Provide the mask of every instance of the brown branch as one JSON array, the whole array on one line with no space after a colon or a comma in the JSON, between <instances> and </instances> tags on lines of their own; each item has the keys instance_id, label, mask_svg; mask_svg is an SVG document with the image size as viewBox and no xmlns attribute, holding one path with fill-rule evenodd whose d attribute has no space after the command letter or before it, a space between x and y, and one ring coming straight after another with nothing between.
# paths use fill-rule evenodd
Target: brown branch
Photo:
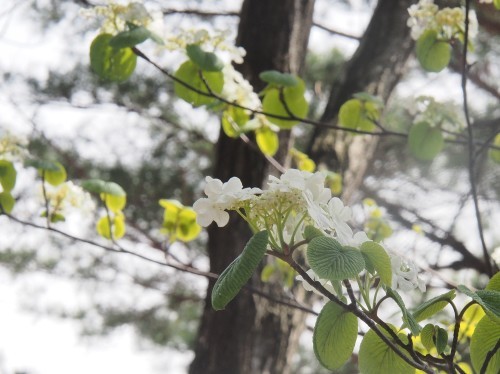
<instances>
[{"instance_id":1,"label":"brown branch","mask_svg":"<svg viewBox=\"0 0 500 374\"><path fill-rule=\"evenodd\" d=\"M493 276L493 270L490 257L484 236L484 232L480 210L478 197L476 176L475 175L476 162L474 140L474 136L470 117L468 104L467 85L468 68L467 59L469 36L469 18L470 0L466 0L465 7L465 30L463 46L462 71L462 79L461 83L463 98L463 108L467 126L468 138L469 164L469 177L471 193L473 201L479 235L482 247L486 271L489 276Z\"/></svg>"}]
</instances>

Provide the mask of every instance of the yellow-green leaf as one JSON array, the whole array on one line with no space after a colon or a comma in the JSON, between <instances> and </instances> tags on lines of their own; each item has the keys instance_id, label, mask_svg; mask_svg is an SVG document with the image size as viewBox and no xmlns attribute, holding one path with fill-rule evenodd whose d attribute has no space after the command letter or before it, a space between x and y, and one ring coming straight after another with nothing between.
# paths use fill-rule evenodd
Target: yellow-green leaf
<instances>
[{"instance_id":1,"label":"yellow-green leaf","mask_svg":"<svg viewBox=\"0 0 500 374\"><path fill-rule=\"evenodd\" d=\"M264 112L281 117L298 118L305 118L308 112L309 106L304 96L305 88L304 82L298 77L299 84L292 86L282 88L282 95L280 95L280 89L274 88L267 90L262 103ZM290 129L300 121L294 119L280 119L269 115L267 117L269 121L284 129ZM285 108L283 101L287 104ZM280 96L284 99L282 100Z\"/></svg>"},{"instance_id":2,"label":"yellow-green leaf","mask_svg":"<svg viewBox=\"0 0 500 374\"><path fill-rule=\"evenodd\" d=\"M490 149L488 153L491 160L495 162L500 164L500 149ZM492 145L498 147L500 147L500 134L497 134L495 137Z\"/></svg>"},{"instance_id":3,"label":"yellow-green leaf","mask_svg":"<svg viewBox=\"0 0 500 374\"><path fill-rule=\"evenodd\" d=\"M101 199L105 204L109 210L116 213L120 211L125 207L126 203L126 195L114 195L103 193L101 193Z\"/></svg>"},{"instance_id":4,"label":"yellow-green leaf","mask_svg":"<svg viewBox=\"0 0 500 374\"><path fill-rule=\"evenodd\" d=\"M17 173L12 162L5 160L0 160L0 183L4 191L8 192L14 188L16 181Z\"/></svg>"},{"instance_id":5,"label":"yellow-green leaf","mask_svg":"<svg viewBox=\"0 0 500 374\"><path fill-rule=\"evenodd\" d=\"M137 57L130 48L114 48L109 44L113 36L109 34L99 34L93 41L90 48L90 60L91 66L95 73L102 79L119 82L127 80L131 75L135 69L136 65Z\"/></svg>"},{"instance_id":6,"label":"yellow-green leaf","mask_svg":"<svg viewBox=\"0 0 500 374\"><path fill-rule=\"evenodd\" d=\"M196 107L198 106L210 104L217 100L210 95L211 92L215 94L220 94L222 91L224 83L222 72L201 72L201 69L192 61L189 60L184 62L175 73L176 78L189 86L187 86L177 81L174 84L174 90L176 95L180 98L186 101ZM200 74L203 74L204 80L201 78ZM210 89L206 88L207 84Z\"/></svg>"},{"instance_id":7,"label":"yellow-green leaf","mask_svg":"<svg viewBox=\"0 0 500 374\"><path fill-rule=\"evenodd\" d=\"M66 171L64 167L61 163L57 162L54 162L54 164L57 168L57 170L47 170L39 171L39 173L43 173L44 179L46 182L54 186L60 185L66 181L67 175Z\"/></svg>"},{"instance_id":8,"label":"yellow-green leaf","mask_svg":"<svg viewBox=\"0 0 500 374\"><path fill-rule=\"evenodd\" d=\"M0 193L0 211L3 211L10 214L15 204L15 200L11 194L8 191L4 191Z\"/></svg>"},{"instance_id":9,"label":"yellow-green leaf","mask_svg":"<svg viewBox=\"0 0 500 374\"><path fill-rule=\"evenodd\" d=\"M111 220L112 225L108 216L103 216L97 223L96 227L98 234L107 239L119 239L124 236L126 231L124 218L123 214L119 214L114 216Z\"/></svg>"},{"instance_id":10,"label":"yellow-green leaf","mask_svg":"<svg viewBox=\"0 0 500 374\"><path fill-rule=\"evenodd\" d=\"M225 110L222 114L221 122L223 131L228 137L233 138L238 138L241 133L242 129L241 127L249 121L250 117L243 109L231 106Z\"/></svg>"},{"instance_id":11,"label":"yellow-green leaf","mask_svg":"<svg viewBox=\"0 0 500 374\"><path fill-rule=\"evenodd\" d=\"M418 159L424 161L429 161L435 158L437 154L441 151L444 145L444 139L441 130L435 127L431 127L427 122L420 122L412 126L408 136L408 144L413 155Z\"/></svg>"},{"instance_id":12,"label":"yellow-green leaf","mask_svg":"<svg viewBox=\"0 0 500 374\"><path fill-rule=\"evenodd\" d=\"M262 153L268 156L274 156L279 148L279 139L277 134L268 127L263 127L255 130L256 136L256 141L258 146Z\"/></svg>"},{"instance_id":13,"label":"yellow-green leaf","mask_svg":"<svg viewBox=\"0 0 500 374\"><path fill-rule=\"evenodd\" d=\"M433 30L427 30L421 35L416 44L416 55L421 65L426 71L433 72L439 72L448 66L451 56L451 46L446 42L438 40L437 32Z\"/></svg>"}]
</instances>

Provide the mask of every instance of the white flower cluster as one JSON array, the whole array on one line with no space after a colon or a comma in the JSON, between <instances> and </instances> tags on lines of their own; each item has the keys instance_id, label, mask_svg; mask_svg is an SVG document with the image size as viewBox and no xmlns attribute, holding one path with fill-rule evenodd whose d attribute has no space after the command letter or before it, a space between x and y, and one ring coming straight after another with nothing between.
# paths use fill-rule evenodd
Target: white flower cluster
<instances>
[{"instance_id":1,"label":"white flower cluster","mask_svg":"<svg viewBox=\"0 0 500 374\"><path fill-rule=\"evenodd\" d=\"M47 199L49 203L51 212L65 215L71 212L72 208L76 208L81 212L87 215L89 215L95 211L96 207L95 203L88 192L82 189L79 185L75 185L71 180L54 187L48 184L45 185Z\"/></svg>"},{"instance_id":2,"label":"white flower cluster","mask_svg":"<svg viewBox=\"0 0 500 374\"><path fill-rule=\"evenodd\" d=\"M424 281L419 278L418 269L416 265L413 262L405 260L398 256L392 256L391 259L391 264L393 275L392 286L394 289L398 288L405 292L410 291L418 287L421 292L426 292L426 285Z\"/></svg>"},{"instance_id":3,"label":"white flower cluster","mask_svg":"<svg viewBox=\"0 0 500 374\"><path fill-rule=\"evenodd\" d=\"M320 172L312 173L295 169L289 169L279 178L270 175L267 189L263 191L256 188L243 188L241 181L234 177L225 183L210 177L206 178L207 184L205 188L206 198L199 199L193 206L197 214L198 223L203 226L207 226L214 221L220 226L226 225L229 219L228 210L235 210L246 219L253 229L258 230L267 229L277 246L296 242L302 238L303 229L305 224L313 225L325 234L334 238L344 245L358 246L369 239L363 231L354 235L347 222L352 216L350 208L344 206L341 200L331 195L331 190L325 187L326 174Z\"/></svg>"},{"instance_id":4,"label":"white flower cluster","mask_svg":"<svg viewBox=\"0 0 500 374\"><path fill-rule=\"evenodd\" d=\"M459 109L456 104L447 102L448 103L441 103L437 101L432 97L428 96L421 96L413 101L414 106L408 111L414 116L413 123L426 122L431 126L440 128L445 131L444 135L450 138L450 133L460 133L465 127L465 119L462 112Z\"/></svg>"},{"instance_id":5,"label":"white flower cluster","mask_svg":"<svg viewBox=\"0 0 500 374\"><path fill-rule=\"evenodd\" d=\"M27 146L29 141L25 138L14 135L7 131L0 130L0 159L9 161L14 162L19 161L23 161L28 155Z\"/></svg>"},{"instance_id":6,"label":"white flower cluster","mask_svg":"<svg viewBox=\"0 0 500 374\"><path fill-rule=\"evenodd\" d=\"M160 12L149 12L141 2L131 2L126 5L116 3L110 0L108 5L97 6L87 9L81 9L80 14L87 18L103 18L101 30L102 33L116 34L117 33L126 30L127 23L145 27L150 30L161 34L163 26L161 14Z\"/></svg>"},{"instance_id":7,"label":"white flower cluster","mask_svg":"<svg viewBox=\"0 0 500 374\"><path fill-rule=\"evenodd\" d=\"M418 40L423 33L428 30L433 30L437 32L438 37L446 41L456 38L462 38L465 31L465 9L461 7L450 8L448 7L441 9L434 3L434 0L420 0L418 4L411 5L408 12L410 16L406 24L411 28L411 35L414 40ZM469 11L469 37L474 38L477 34L478 28L478 24L475 12Z\"/></svg>"},{"instance_id":8,"label":"white flower cluster","mask_svg":"<svg viewBox=\"0 0 500 374\"><path fill-rule=\"evenodd\" d=\"M228 64L223 67L224 83L222 94L223 97L238 104L250 109L257 110L261 109L262 105L259 96L255 93L251 84L245 79L241 73L236 70L231 64Z\"/></svg>"},{"instance_id":9,"label":"white flower cluster","mask_svg":"<svg viewBox=\"0 0 500 374\"><path fill-rule=\"evenodd\" d=\"M191 29L176 30L175 34L165 39L165 48L172 51L185 51L187 45L192 44L196 44L206 50L222 52L227 55L229 60L238 64L243 62L243 58L246 54L244 48L235 46L233 43L228 42L230 35L230 30L213 30L210 32L204 29L189 28Z\"/></svg>"}]
</instances>

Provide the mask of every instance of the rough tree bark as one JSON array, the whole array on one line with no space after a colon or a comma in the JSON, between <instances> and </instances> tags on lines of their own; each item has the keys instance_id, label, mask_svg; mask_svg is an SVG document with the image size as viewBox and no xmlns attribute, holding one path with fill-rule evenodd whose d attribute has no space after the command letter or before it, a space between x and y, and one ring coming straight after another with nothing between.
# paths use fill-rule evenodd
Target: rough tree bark
<instances>
[{"instance_id":1,"label":"rough tree bark","mask_svg":"<svg viewBox=\"0 0 500 374\"><path fill-rule=\"evenodd\" d=\"M224 311L213 312L210 301L210 295L214 282L210 280L195 352L195 357L190 367L190 374L286 373L290 371L291 358L296 348L304 317L303 313L257 297L248 292L243 292L232 301ZM244 64L238 68L258 92L264 85L257 77L261 71L272 69L288 72L299 73L303 65L312 19L314 0L245 0L241 10L237 44L245 48L247 52ZM258 151L239 140L230 139L222 133L217 144L214 176L224 181L233 176L240 177L244 186L261 186L266 173L267 162ZM232 216L228 225L222 229L212 226L209 230L208 250L211 272L221 273L241 251L251 235L245 223L236 216ZM251 286L279 295L277 288L282 292L282 286L262 284L257 273L250 281ZM288 132L283 132L281 145L287 143ZM286 153L280 152L281 162Z\"/></svg>"},{"instance_id":2,"label":"rough tree bark","mask_svg":"<svg viewBox=\"0 0 500 374\"><path fill-rule=\"evenodd\" d=\"M405 65L413 49L414 44L410 36L410 31L406 24L408 17L407 8L415 2L411 0L379 0L371 20L357 50L332 86L332 91L326 108L321 121L335 123L340 106L358 92L367 92L380 97L386 101L403 74ZM323 128L316 128L313 133L309 149L310 156L318 162L326 164L330 170L336 170L344 175L344 187L343 198L347 202L351 199L354 192L359 188L377 145L378 138L371 136L353 136L344 132L327 130Z\"/></svg>"}]
</instances>

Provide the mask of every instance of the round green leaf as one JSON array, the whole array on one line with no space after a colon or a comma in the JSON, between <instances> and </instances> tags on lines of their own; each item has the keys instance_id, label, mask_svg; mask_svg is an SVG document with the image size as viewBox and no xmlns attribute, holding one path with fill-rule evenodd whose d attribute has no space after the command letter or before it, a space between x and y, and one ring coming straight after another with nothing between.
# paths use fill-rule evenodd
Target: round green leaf
<instances>
[{"instance_id":1,"label":"round green leaf","mask_svg":"<svg viewBox=\"0 0 500 374\"><path fill-rule=\"evenodd\" d=\"M7 191L4 191L0 193L0 211L3 211L10 214L15 204L15 200L11 194Z\"/></svg>"},{"instance_id":2,"label":"round green leaf","mask_svg":"<svg viewBox=\"0 0 500 374\"><path fill-rule=\"evenodd\" d=\"M215 310L222 310L238 293L243 286L251 277L257 268L262 259L265 255L268 241L268 235L267 231L261 231L254 235L249 241L245 247L241 255L236 258L224 271L217 280L213 288L211 296L212 306Z\"/></svg>"},{"instance_id":3,"label":"round green leaf","mask_svg":"<svg viewBox=\"0 0 500 374\"><path fill-rule=\"evenodd\" d=\"M378 119L380 115L378 107L373 102L364 102L358 99L351 99L344 103L339 110L339 121L340 125L346 128L367 131L372 131L375 127L373 120Z\"/></svg>"},{"instance_id":4,"label":"round green leaf","mask_svg":"<svg viewBox=\"0 0 500 374\"><path fill-rule=\"evenodd\" d=\"M98 234L107 239L119 239L124 236L126 231L125 227L124 216L122 215L116 215L112 220L112 231L110 225L110 220L108 216L104 216L97 222L96 227Z\"/></svg>"},{"instance_id":5,"label":"round green leaf","mask_svg":"<svg viewBox=\"0 0 500 374\"><path fill-rule=\"evenodd\" d=\"M259 148L264 155L270 156L274 156L279 148L279 139L277 134L268 127L263 127L255 130L256 136L256 141Z\"/></svg>"},{"instance_id":6,"label":"round green leaf","mask_svg":"<svg viewBox=\"0 0 500 374\"><path fill-rule=\"evenodd\" d=\"M292 115L297 118L303 118L307 115L309 107L304 95L305 89L305 84L300 78L296 78L300 81L298 85L283 88L282 92L283 99L286 104L286 108L280 96L280 90L276 88L267 90L262 102L264 112L272 115L266 116L268 120L283 129L290 129L300 121L292 119L282 119L271 116L274 115L282 117L290 117L291 112ZM289 109L290 113L288 112L287 108Z\"/></svg>"},{"instance_id":7,"label":"round green leaf","mask_svg":"<svg viewBox=\"0 0 500 374\"><path fill-rule=\"evenodd\" d=\"M188 60L182 64L176 72L175 77L189 86L187 87L179 82L174 82L174 90L176 95L194 106L199 106L213 103L216 99L210 96L210 93L200 75L200 68L190 60ZM222 92L224 81L222 72L204 72L202 73L212 93L219 94ZM204 95L193 90L193 89L207 94L208 96Z\"/></svg>"},{"instance_id":8,"label":"round green leaf","mask_svg":"<svg viewBox=\"0 0 500 374\"><path fill-rule=\"evenodd\" d=\"M413 155L418 159L424 161L430 161L441 151L444 145L444 139L440 129L431 126L425 122L421 122L412 126L408 136L408 144Z\"/></svg>"},{"instance_id":9,"label":"round green leaf","mask_svg":"<svg viewBox=\"0 0 500 374\"><path fill-rule=\"evenodd\" d=\"M313 345L315 354L320 363L329 370L334 370L341 367L351 356L356 342L358 329L358 322L357 317L337 304L329 301L323 308L316 321L313 334Z\"/></svg>"},{"instance_id":10,"label":"round green leaf","mask_svg":"<svg viewBox=\"0 0 500 374\"><path fill-rule=\"evenodd\" d=\"M496 149L490 149L488 153L491 160L495 162L500 164L500 150ZM497 134L494 139L493 144L494 146L499 147L500 147L500 134Z\"/></svg>"},{"instance_id":11,"label":"round green leaf","mask_svg":"<svg viewBox=\"0 0 500 374\"><path fill-rule=\"evenodd\" d=\"M143 42L148 39L151 35L149 30L142 26L139 26L129 30L121 32L114 36L109 40L109 46L118 49L129 47L132 47Z\"/></svg>"},{"instance_id":12,"label":"round green leaf","mask_svg":"<svg viewBox=\"0 0 500 374\"><path fill-rule=\"evenodd\" d=\"M446 42L438 40L436 31L432 30L427 30L421 35L416 44L416 55L421 65L426 71L433 72L438 72L444 69L449 64L451 56L451 46Z\"/></svg>"},{"instance_id":13,"label":"round green leaf","mask_svg":"<svg viewBox=\"0 0 500 374\"><path fill-rule=\"evenodd\" d=\"M54 186L60 185L62 183L66 181L67 175L66 171L64 167L61 163L58 162L54 162L54 164L57 168L57 170L47 169L43 170L39 170L39 173L43 175L46 182Z\"/></svg>"},{"instance_id":14,"label":"round green leaf","mask_svg":"<svg viewBox=\"0 0 500 374\"><path fill-rule=\"evenodd\" d=\"M187 54L191 61L195 63L200 69L204 71L215 72L219 72L224 68L224 64L217 56L217 55L211 52L205 52L199 45L195 44L189 44L186 48Z\"/></svg>"},{"instance_id":15,"label":"round green leaf","mask_svg":"<svg viewBox=\"0 0 500 374\"><path fill-rule=\"evenodd\" d=\"M479 372L482 367L488 352L494 348L500 338L500 323L491 320L488 316L484 316L479 322L471 338L470 351L471 358L474 369ZM500 372L500 350L498 350L489 362L486 372L486 374L496 374Z\"/></svg>"},{"instance_id":16,"label":"round green leaf","mask_svg":"<svg viewBox=\"0 0 500 374\"><path fill-rule=\"evenodd\" d=\"M121 186L113 182L108 182L98 179L90 179L82 182L81 185L82 188L90 192L100 194L106 194L114 196L126 196L125 192Z\"/></svg>"},{"instance_id":17,"label":"round green leaf","mask_svg":"<svg viewBox=\"0 0 500 374\"><path fill-rule=\"evenodd\" d=\"M110 42L113 36L109 34L99 34L93 41L90 48L90 60L91 66L94 71L101 79L119 82L127 80L131 75L135 69L136 65L137 57L130 48L114 48L110 46Z\"/></svg>"},{"instance_id":18,"label":"round green leaf","mask_svg":"<svg viewBox=\"0 0 500 374\"><path fill-rule=\"evenodd\" d=\"M101 193L101 200L104 202L108 209L115 213L121 211L125 207L126 203L126 195L113 195L105 193Z\"/></svg>"},{"instance_id":19,"label":"round green leaf","mask_svg":"<svg viewBox=\"0 0 500 374\"><path fill-rule=\"evenodd\" d=\"M2 187L5 192L11 191L14 187L16 182L17 173L12 162L5 160L0 160L0 183Z\"/></svg>"},{"instance_id":20,"label":"round green leaf","mask_svg":"<svg viewBox=\"0 0 500 374\"><path fill-rule=\"evenodd\" d=\"M269 71L264 71L259 74L259 78L263 81L280 86L289 87L295 86L299 84L299 81L296 76L286 73L282 73L278 71L274 70L267 70Z\"/></svg>"},{"instance_id":21,"label":"round green leaf","mask_svg":"<svg viewBox=\"0 0 500 374\"><path fill-rule=\"evenodd\" d=\"M312 239L308 246L307 253L307 257L309 264L313 270L320 278L334 280L341 280L354 277L360 273L365 267L363 256L359 250L347 247L343 247L337 240L329 237L320 236Z\"/></svg>"},{"instance_id":22,"label":"round green leaf","mask_svg":"<svg viewBox=\"0 0 500 374\"><path fill-rule=\"evenodd\" d=\"M363 256L368 269L370 265L377 272L380 277L381 281L387 286L391 286L392 282L392 271L390 258L384 248L379 244L372 241L368 241L363 243L360 248L361 252Z\"/></svg>"},{"instance_id":23,"label":"round green leaf","mask_svg":"<svg viewBox=\"0 0 500 374\"><path fill-rule=\"evenodd\" d=\"M407 374L411 374L415 373L415 369L400 357L384 342L380 338L373 330L369 330L364 337L359 349L359 369L362 374L385 374L390 373ZM407 340L406 336L402 333L398 334L398 337L404 342L408 341ZM379 327L383 334L392 340L390 336L383 328ZM391 327L395 332L395 328Z\"/></svg>"},{"instance_id":24,"label":"round green leaf","mask_svg":"<svg viewBox=\"0 0 500 374\"><path fill-rule=\"evenodd\" d=\"M198 236L201 231L201 227L196 221L196 213L193 209L184 207L179 213L177 218L178 220L177 224L176 237L183 242L187 242L193 240Z\"/></svg>"}]
</instances>

